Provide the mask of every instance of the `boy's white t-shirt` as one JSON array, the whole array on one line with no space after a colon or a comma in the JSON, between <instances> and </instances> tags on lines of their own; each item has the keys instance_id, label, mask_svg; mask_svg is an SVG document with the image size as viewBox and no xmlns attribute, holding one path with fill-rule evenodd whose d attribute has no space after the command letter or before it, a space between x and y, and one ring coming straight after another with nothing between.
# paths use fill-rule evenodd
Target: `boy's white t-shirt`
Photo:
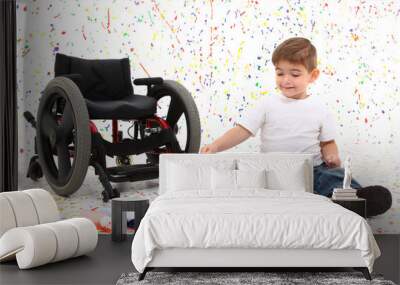
<instances>
[{"instance_id":1,"label":"boy's white t-shirt","mask_svg":"<svg viewBox=\"0 0 400 285\"><path fill-rule=\"evenodd\" d=\"M327 107L315 96L311 95L303 99L292 99L280 94L275 94L262 99L258 102L255 108L247 110L241 119L236 122L251 132L254 137L261 128L261 141L260 152L288 152L309 153L313 154L314 160L314 166L318 165L322 163L320 142L334 140L336 136L336 131L335 122Z\"/></svg>"}]
</instances>

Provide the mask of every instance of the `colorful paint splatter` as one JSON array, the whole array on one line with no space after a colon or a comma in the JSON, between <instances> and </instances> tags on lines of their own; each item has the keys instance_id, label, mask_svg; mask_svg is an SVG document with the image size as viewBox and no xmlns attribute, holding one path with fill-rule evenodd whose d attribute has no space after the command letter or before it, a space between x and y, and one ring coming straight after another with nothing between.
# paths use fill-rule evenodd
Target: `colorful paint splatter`
<instances>
[{"instance_id":1,"label":"colorful paint splatter","mask_svg":"<svg viewBox=\"0 0 400 285\"><path fill-rule=\"evenodd\" d=\"M260 97L276 92L271 61L271 54L277 44L288 37L301 36L309 38L318 49L320 78L309 90L323 99L336 117L338 129L338 143L342 157L349 155L353 157L354 175L363 185L380 184L389 188L393 194L393 208L381 217L371 220L374 231L380 233L400 233L400 95L400 55L399 51L400 33L400 1L300 1L296 0L268 1L212 1L106 0L102 1L90 0L75 1L63 0L45 0L37 1L19 0L18 4L18 105L20 116L26 110L36 113L41 92L53 76L54 55L58 52L86 58L130 58L133 77L159 76L181 82L191 91L200 112L202 128L202 144L210 142L232 126L245 109L255 104ZM19 126L20 169L22 178L28 160L33 153L34 131L21 118ZM258 151L258 139L252 139L234 149L241 151ZM99 128L106 136L110 137L110 122L97 122ZM138 93L144 94L144 90L136 87ZM89 199L81 203L90 204Z\"/></svg>"}]
</instances>

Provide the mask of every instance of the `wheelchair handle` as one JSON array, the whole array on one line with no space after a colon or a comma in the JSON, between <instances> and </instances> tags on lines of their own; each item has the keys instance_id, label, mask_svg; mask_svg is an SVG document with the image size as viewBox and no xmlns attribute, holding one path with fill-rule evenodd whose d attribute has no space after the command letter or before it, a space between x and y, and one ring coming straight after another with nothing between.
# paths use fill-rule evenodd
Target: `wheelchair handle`
<instances>
[{"instance_id":1,"label":"wheelchair handle","mask_svg":"<svg viewBox=\"0 0 400 285\"><path fill-rule=\"evenodd\" d=\"M23 115L27 121L31 124L33 128L36 128L36 121L33 115L29 111L25 111L23 114Z\"/></svg>"},{"instance_id":2,"label":"wheelchair handle","mask_svg":"<svg viewBox=\"0 0 400 285\"><path fill-rule=\"evenodd\" d=\"M149 88L152 85L159 85L163 84L163 78L159 77L151 77L147 78L138 78L133 81L134 84L137 85L147 85Z\"/></svg>"}]
</instances>

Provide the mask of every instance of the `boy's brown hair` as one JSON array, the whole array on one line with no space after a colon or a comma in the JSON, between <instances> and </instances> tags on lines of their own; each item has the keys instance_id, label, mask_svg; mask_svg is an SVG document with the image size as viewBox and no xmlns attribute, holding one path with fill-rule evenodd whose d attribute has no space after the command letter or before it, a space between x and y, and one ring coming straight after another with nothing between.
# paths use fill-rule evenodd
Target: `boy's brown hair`
<instances>
[{"instance_id":1,"label":"boy's brown hair","mask_svg":"<svg viewBox=\"0 0 400 285\"><path fill-rule=\"evenodd\" d=\"M272 61L275 66L281 61L284 60L288 61L292 63L301 64L310 72L317 67L317 54L316 49L308 39L300 37L294 37L286 40L279 45L274 51L272 55Z\"/></svg>"}]
</instances>

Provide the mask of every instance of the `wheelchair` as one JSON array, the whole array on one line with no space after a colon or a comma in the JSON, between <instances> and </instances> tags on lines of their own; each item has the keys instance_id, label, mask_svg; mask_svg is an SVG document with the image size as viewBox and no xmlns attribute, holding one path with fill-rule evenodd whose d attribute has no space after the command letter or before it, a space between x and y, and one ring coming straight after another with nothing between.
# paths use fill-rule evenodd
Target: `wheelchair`
<instances>
[{"instance_id":1,"label":"wheelchair","mask_svg":"<svg viewBox=\"0 0 400 285\"><path fill-rule=\"evenodd\" d=\"M119 196L118 190L112 187L111 182L139 181L158 178L159 155L163 153L195 153L199 151L201 131L199 114L193 98L187 89L176 81L164 80L159 77L134 79L133 84L147 86L147 95L134 94L131 78L129 59L85 59L57 53L55 61L55 78L48 83L41 97L35 121L32 115L24 114L26 119L36 128L35 149L36 154L31 160L28 170L28 176L35 180L44 175L47 181L56 194L63 196L69 196L80 188L85 178L88 168L92 166L104 189L102 196L104 202ZM103 138L93 120L108 120L112 122L112 141ZM131 156L146 153L146 164L132 164ZM131 124L126 135L119 128L119 121L126 121ZM106 156L116 159L116 166L107 167ZM158 114L161 106L166 114Z\"/></svg>"}]
</instances>

